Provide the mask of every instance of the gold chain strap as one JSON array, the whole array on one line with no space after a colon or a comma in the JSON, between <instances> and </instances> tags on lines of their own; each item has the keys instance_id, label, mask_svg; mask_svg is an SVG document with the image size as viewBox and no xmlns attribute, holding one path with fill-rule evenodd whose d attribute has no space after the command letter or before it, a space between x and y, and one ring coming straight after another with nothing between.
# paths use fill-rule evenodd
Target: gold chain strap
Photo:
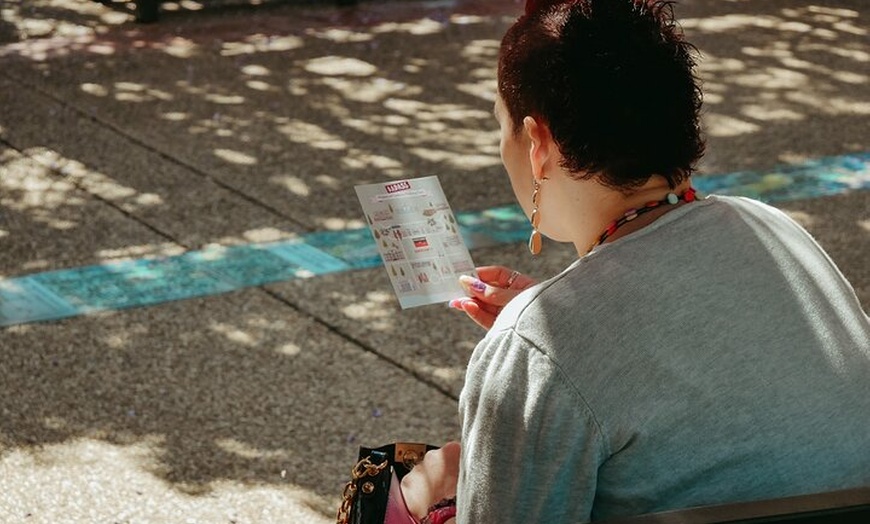
<instances>
[{"instance_id":1,"label":"gold chain strap","mask_svg":"<svg viewBox=\"0 0 870 524\"><path fill-rule=\"evenodd\" d=\"M357 489L356 486L356 481L366 476L375 477L390 463L387 460L377 465L371 462L369 458L366 457L361 460L352 468L351 475L351 479L344 488L342 505L338 509L336 524L349 524L350 512Z\"/></svg>"}]
</instances>

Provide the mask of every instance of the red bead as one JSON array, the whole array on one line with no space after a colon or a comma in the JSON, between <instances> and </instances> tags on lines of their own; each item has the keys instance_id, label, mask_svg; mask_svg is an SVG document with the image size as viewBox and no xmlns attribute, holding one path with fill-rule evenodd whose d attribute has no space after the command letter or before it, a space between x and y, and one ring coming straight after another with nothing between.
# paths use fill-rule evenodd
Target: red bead
<instances>
[{"instance_id":1,"label":"red bead","mask_svg":"<svg viewBox=\"0 0 870 524\"><path fill-rule=\"evenodd\" d=\"M693 202L695 199L695 191L694 189L690 189L684 194L684 198L686 202Z\"/></svg>"}]
</instances>

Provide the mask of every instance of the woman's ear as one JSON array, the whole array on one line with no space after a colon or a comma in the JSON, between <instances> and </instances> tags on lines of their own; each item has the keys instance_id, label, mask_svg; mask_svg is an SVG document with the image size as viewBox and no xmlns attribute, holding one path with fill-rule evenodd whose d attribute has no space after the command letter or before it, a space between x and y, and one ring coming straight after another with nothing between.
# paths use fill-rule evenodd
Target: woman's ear
<instances>
[{"instance_id":1,"label":"woman's ear","mask_svg":"<svg viewBox=\"0 0 870 524\"><path fill-rule=\"evenodd\" d=\"M555 147L556 147L549 129L545 123L541 122L530 116L526 116L523 120L524 131L530 139L529 156L533 174L536 180L542 180L546 178L546 170L550 167L546 164L554 157Z\"/></svg>"}]
</instances>

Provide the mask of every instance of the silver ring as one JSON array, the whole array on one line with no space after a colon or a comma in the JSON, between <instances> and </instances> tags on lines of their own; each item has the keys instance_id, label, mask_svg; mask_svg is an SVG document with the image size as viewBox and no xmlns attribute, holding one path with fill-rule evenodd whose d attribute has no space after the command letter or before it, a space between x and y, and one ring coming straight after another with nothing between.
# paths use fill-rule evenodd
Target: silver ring
<instances>
[{"instance_id":1,"label":"silver ring","mask_svg":"<svg viewBox=\"0 0 870 524\"><path fill-rule=\"evenodd\" d=\"M521 273L517 271L513 271L510 275L506 285L507 288L510 288L520 274Z\"/></svg>"}]
</instances>

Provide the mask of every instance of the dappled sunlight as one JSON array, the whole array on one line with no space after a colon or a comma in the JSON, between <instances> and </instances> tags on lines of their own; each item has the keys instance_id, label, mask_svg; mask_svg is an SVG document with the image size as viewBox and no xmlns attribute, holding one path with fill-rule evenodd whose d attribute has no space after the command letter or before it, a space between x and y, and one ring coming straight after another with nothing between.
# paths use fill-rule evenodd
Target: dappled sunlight
<instances>
[{"instance_id":1,"label":"dappled sunlight","mask_svg":"<svg viewBox=\"0 0 870 524\"><path fill-rule=\"evenodd\" d=\"M264 81L260 80L249 80L244 84L251 89L259 91L265 91L277 92L278 88Z\"/></svg>"},{"instance_id":2,"label":"dappled sunlight","mask_svg":"<svg viewBox=\"0 0 870 524\"><path fill-rule=\"evenodd\" d=\"M229 340L238 344L248 347L255 347L259 342L255 336L234 326L222 323L211 323L209 327L212 330L224 336Z\"/></svg>"},{"instance_id":3,"label":"dappled sunlight","mask_svg":"<svg viewBox=\"0 0 870 524\"><path fill-rule=\"evenodd\" d=\"M101 97L105 97L109 95L109 90L104 86L97 84L88 82L86 83L82 83L80 86L81 91L90 95Z\"/></svg>"},{"instance_id":4,"label":"dappled sunlight","mask_svg":"<svg viewBox=\"0 0 870 524\"><path fill-rule=\"evenodd\" d=\"M316 225L320 228L329 231L336 231L352 229L357 229L367 227L367 224L364 220L356 218L348 219L340 217L330 217L318 217L316 220Z\"/></svg>"},{"instance_id":5,"label":"dappled sunlight","mask_svg":"<svg viewBox=\"0 0 870 524\"><path fill-rule=\"evenodd\" d=\"M124 82L115 82L114 87L115 96L119 101L132 102L143 102L153 100L159 100L168 101L174 98L172 94L160 89L149 87L143 84L134 82L122 81Z\"/></svg>"},{"instance_id":6,"label":"dappled sunlight","mask_svg":"<svg viewBox=\"0 0 870 524\"><path fill-rule=\"evenodd\" d=\"M189 119L192 115L190 113L178 111L169 111L171 112L166 112L160 115L160 117L169 121L177 122Z\"/></svg>"},{"instance_id":7,"label":"dappled sunlight","mask_svg":"<svg viewBox=\"0 0 870 524\"><path fill-rule=\"evenodd\" d=\"M24 2L19 3L12 1L7 1L0 4L0 15L5 22L13 24L21 40L54 36L79 36L107 31L108 26L120 24L128 20L127 16L114 12L108 11L96 2L72 0L27 0L27 11ZM28 16L28 10L40 7L45 8L70 10L80 15L91 18L88 24L76 23L64 18L32 18Z\"/></svg>"},{"instance_id":8,"label":"dappled sunlight","mask_svg":"<svg viewBox=\"0 0 870 524\"><path fill-rule=\"evenodd\" d=\"M26 40L22 43L9 45L0 50L0 57L17 55L37 62L41 62L69 55L77 51L85 51L100 55L113 54L114 48L110 45L94 43L94 37L89 35L64 38L42 39L31 42Z\"/></svg>"},{"instance_id":9,"label":"dappled sunlight","mask_svg":"<svg viewBox=\"0 0 870 524\"><path fill-rule=\"evenodd\" d=\"M372 33L378 34L389 33L405 33L411 35L418 36L429 35L441 32L444 28L444 24L429 18L422 18L417 20L406 22L386 22L375 26L371 29Z\"/></svg>"},{"instance_id":10,"label":"dappled sunlight","mask_svg":"<svg viewBox=\"0 0 870 524\"><path fill-rule=\"evenodd\" d=\"M704 101L707 107L703 115L704 128L710 138L727 140L755 136L765 136L782 126L818 125L818 117L853 117L870 114L870 103L860 92L870 79L866 65L870 57L861 41L868 32L858 24L858 12L850 9L805 5L785 8L772 7L761 12L739 12L743 9L737 5L727 14L681 19L681 25L700 48L699 74L703 81ZM860 141L843 144L853 151ZM728 39L729 45L713 45ZM723 49L734 49L732 54L724 54Z\"/></svg>"},{"instance_id":11,"label":"dappled sunlight","mask_svg":"<svg viewBox=\"0 0 870 524\"><path fill-rule=\"evenodd\" d=\"M304 65L304 69L310 72L327 76L335 76L339 75L348 76L368 76L372 75L377 71L377 67L367 62L358 59L336 56L326 56L310 60Z\"/></svg>"},{"instance_id":12,"label":"dappled sunlight","mask_svg":"<svg viewBox=\"0 0 870 524\"><path fill-rule=\"evenodd\" d=\"M177 244L166 242L167 243L133 245L116 248L103 249L97 250L95 254L101 262L115 262L136 259L166 257L179 255L185 251L184 247Z\"/></svg>"},{"instance_id":13,"label":"dappled sunlight","mask_svg":"<svg viewBox=\"0 0 870 524\"><path fill-rule=\"evenodd\" d=\"M290 141L317 149L330 150L347 150L348 144L340 137L313 123L295 119L278 126L277 130L285 135Z\"/></svg>"},{"instance_id":14,"label":"dappled sunlight","mask_svg":"<svg viewBox=\"0 0 870 524\"><path fill-rule=\"evenodd\" d=\"M443 367L423 365L421 367L421 371L437 379L447 381L456 381L462 379L464 376L466 371L465 366Z\"/></svg>"},{"instance_id":15,"label":"dappled sunlight","mask_svg":"<svg viewBox=\"0 0 870 524\"><path fill-rule=\"evenodd\" d=\"M91 82L82 83L79 87L82 92L92 96L103 98L107 97L111 95L118 101L123 102L131 102L140 103L159 100L166 101L170 101L174 98L172 94L162 89L151 87L140 83L128 82L115 82L111 87Z\"/></svg>"},{"instance_id":16,"label":"dappled sunlight","mask_svg":"<svg viewBox=\"0 0 870 524\"><path fill-rule=\"evenodd\" d=\"M132 133L154 148L191 165L206 161L204 168L215 179L296 219L330 230L360 225L356 203L346 189L357 183L380 179L487 170L488 176L499 172L498 137L490 108L495 90L495 63L500 39L498 27L516 12L515 6L467 12L447 4L434 6L370 6L331 17L332 7L320 6L300 9L291 19L266 17L254 28L227 18L218 21L215 31L197 29L181 32L163 23L145 26L134 24L87 33L88 42L58 41L58 52L85 52L84 73L76 84L83 109L111 124L125 124L106 116L124 106L131 121L155 123ZM106 61L131 53L160 53L163 66L159 75L132 67L110 67ZM210 11L199 4L163 3L164 11L191 11L189 19L175 18L183 25ZM314 208L338 197L335 213ZM297 159L309 159L316 168L305 170ZM67 87L50 82L50 90L63 93ZM404 54L411 38L418 52ZM318 176L331 177L329 184L312 182ZM50 53L40 55L50 71ZM91 12L111 11L95 5ZM511 195L494 185L492 191Z\"/></svg>"},{"instance_id":17,"label":"dappled sunlight","mask_svg":"<svg viewBox=\"0 0 870 524\"><path fill-rule=\"evenodd\" d=\"M742 106L741 110L741 114L746 117L759 120L769 120L767 121L779 120L800 121L806 118L804 114L787 108L776 108L765 105L757 104L747 104Z\"/></svg>"},{"instance_id":18,"label":"dappled sunlight","mask_svg":"<svg viewBox=\"0 0 870 524\"><path fill-rule=\"evenodd\" d=\"M366 293L363 298L358 301L343 305L341 308L342 313L347 317L354 320L365 322L367 327L371 329L384 331L393 329L393 323L391 319L395 314L395 297L392 293L385 291L371 291ZM343 296L345 299L350 297Z\"/></svg>"},{"instance_id":19,"label":"dappled sunlight","mask_svg":"<svg viewBox=\"0 0 870 524\"><path fill-rule=\"evenodd\" d=\"M292 193L301 197L308 197L311 193L310 186L302 179L295 176L282 175L280 176L272 176L269 180L276 185L277 185L286 189Z\"/></svg>"},{"instance_id":20,"label":"dappled sunlight","mask_svg":"<svg viewBox=\"0 0 870 524\"><path fill-rule=\"evenodd\" d=\"M32 163L29 159L21 157L13 158L3 155L0 159L3 175L0 179L0 186L3 195L9 196L0 198L0 207L28 214L33 220L53 229L66 230L74 227L78 224L68 219L59 218L56 212L57 208L68 206L81 206L85 202L81 195L77 194L75 185L68 180L60 180L52 176L48 168Z\"/></svg>"},{"instance_id":21,"label":"dappled sunlight","mask_svg":"<svg viewBox=\"0 0 870 524\"><path fill-rule=\"evenodd\" d=\"M301 348L297 344L289 343L279 345L276 349L276 353L287 356L295 356L301 354Z\"/></svg>"},{"instance_id":22,"label":"dappled sunlight","mask_svg":"<svg viewBox=\"0 0 870 524\"><path fill-rule=\"evenodd\" d=\"M256 158L241 152L223 148L214 149L215 156L229 163L240 165L254 165L258 163Z\"/></svg>"},{"instance_id":23,"label":"dappled sunlight","mask_svg":"<svg viewBox=\"0 0 870 524\"><path fill-rule=\"evenodd\" d=\"M419 100L411 99L393 98L385 101L384 106L395 111L422 121L436 121L445 120L462 121L466 119L487 119L491 118L490 113L481 109L455 104L428 104Z\"/></svg>"},{"instance_id":24,"label":"dappled sunlight","mask_svg":"<svg viewBox=\"0 0 870 524\"><path fill-rule=\"evenodd\" d=\"M495 79L487 79L474 83L461 83L456 86L458 91L471 95L489 103L495 103L495 94L497 91L497 83Z\"/></svg>"},{"instance_id":25,"label":"dappled sunlight","mask_svg":"<svg viewBox=\"0 0 870 524\"><path fill-rule=\"evenodd\" d=\"M414 74L422 72L424 67L428 65L428 61L424 59L418 58L410 58L407 62L402 68L403 71Z\"/></svg>"},{"instance_id":26,"label":"dappled sunlight","mask_svg":"<svg viewBox=\"0 0 870 524\"><path fill-rule=\"evenodd\" d=\"M337 91L349 100L367 103L373 103L381 101L395 94L401 94L406 97L421 93L422 89L418 87L409 87L406 83L397 82L384 78L377 78L365 80L356 80L333 78L322 79L323 84Z\"/></svg>"},{"instance_id":27,"label":"dappled sunlight","mask_svg":"<svg viewBox=\"0 0 870 524\"><path fill-rule=\"evenodd\" d=\"M374 35L369 33L357 31L345 28L330 28L318 29L310 28L306 30L306 34L317 38L331 41L337 43L352 43L367 42L374 39Z\"/></svg>"},{"instance_id":28,"label":"dappled sunlight","mask_svg":"<svg viewBox=\"0 0 870 524\"><path fill-rule=\"evenodd\" d=\"M500 41L495 39L480 39L468 42L462 50L461 55L475 63L486 66L486 70L490 72L490 74L494 73L495 65L497 61Z\"/></svg>"},{"instance_id":29,"label":"dappled sunlight","mask_svg":"<svg viewBox=\"0 0 870 524\"><path fill-rule=\"evenodd\" d=\"M73 104L111 127L136 122L130 134L142 143L186 165L196 166L214 180L252 202L260 202L295 223L332 230L360 225L358 205L350 188L359 183L432 174L440 175L448 190L466 175L501 177L497 127L491 114L500 36L519 10L517 5L488 6L442 3L419 5L372 5L346 10L320 5L261 11L251 21L204 7L206 2L163 2L173 21L146 26L132 23L129 15L93 3L81 7L83 29L16 44L54 46L81 55L81 73L73 85L81 96ZM867 83L870 55L860 41L866 34L855 10L805 5L750 10L750 3L734 2L708 16L698 16L698 6L680 6L696 16L680 17L681 24L701 52L700 69L705 95L704 128L712 143L703 168L717 168L715 145L765 139L785 128L799 130L823 117L831 119L870 114L870 105L858 90ZM168 205L166 195L125 193L123 178L114 189L100 186L98 174L78 186L133 209ZM485 184L487 195L452 195L458 208L478 206L485 198L511 203L513 194L505 184ZM63 70L55 70L45 55L39 68L49 92L61 97L68 91ZM160 56L160 75L125 62L139 56ZM10 12L21 19L21 25L45 23L15 5ZM203 240L237 242L245 236L234 232ZM782 154L814 156L802 143ZM759 162L757 154L726 159L737 164ZM844 143L848 151L860 146L859 138ZM114 26L101 18L122 15ZM25 48L5 46L1 52ZM58 7L70 2L53 0Z\"/></svg>"},{"instance_id":30,"label":"dappled sunlight","mask_svg":"<svg viewBox=\"0 0 870 524\"><path fill-rule=\"evenodd\" d=\"M418 148L410 148L411 152L423 159L433 163L440 163L448 165L456 169L471 170L499 166L500 160L492 155L478 154L473 153L469 154L458 154L438 149Z\"/></svg>"},{"instance_id":31,"label":"dappled sunlight","mask_svg":"<svg viewBox=\"0 0 870 524\"><path fill-rule=\"evenodd\" d=\"M745 134L750 134L760 130L761 126L747 121L724 115L712 112L707 112L704 116L705 130L708 135L715 137L730 137Z\"/></svg>"},{"instance_id":32,"label":"dappled sunlight","mask_svg":"<svg viewBox=\"0 0 870 524\"><path fill-rule=\"evenodd\" d=\"M123 213L147 213L168 207L163 194L136 189L47 147L33 147L18 151L0 148L0 236L5 242L3 249L4 257L0 257L0 273L13 276L77 265L178 255L184 248L173 241L154 241L154 233L126 217Z\"/></svg>"},{"instance_id":33,"label":"dappled sunlight","mask_svg":"<svg viewBox=\"0 0 870 524\"><path fill-rule=\"evenodd\" d=\"M240 41L223 42L220 54L223 56L232 57L243 55L251 55L261 53L283 52L301 48L304 44L302 38L295 36L281 36L273 35L256 34L246 37Z\"/></svg>"},{"instance_id":34,"label":"dappled sunlight","mask_svg":"<svg viewBox=\"0 0 870 524\"><path fill-rule=\"evenodd\" d=\"M192 41L188 39L180 37L175 37L164 44L163 49L167 54L177 58L191 58L196 54L198 46Z\"/></svg>"},{"instance_id":35,"label":"dappled sunlight","mask_svg":"<svg viewBox=\"0 0 870 524\"><path fill-rule=\"evenodd\" d=\"M21 264L20 270L25 273L33 272L42 270L46 270L52 267L52 261L45 259L32 259L34 260L29 260Z\"/></svg>"},{"instance_id":36,"label":"dappled sunlight","mask_svg":"<svg viewBox=\"0 0 870 524\"><path fill-rule=\"evenodd\" d=\"M209 93L204 96L205 100L218 104L225 105L240 105L246 103L246 97L236 94Z\"/></svg>"},{"instance_id":37,"label":"dappled sunlight","mask_svg":"<svg viewBox=\"0 0 870 524\"><path fill-rule=\"evenodd\" d=\"M770 67L762 72L756 73L732 75L731 80L736 84L748 87L757 87L774 90L781 89L788 89L792 90L805 88L809 83L809 79L806 75L789 69Z\"/></svg>"},{"instance_id":38,"label":"dappled sunlight","mask_svg":"<svg viewBox=\"0 0 870 524\"><path fill-rule=\"evenodd\" d=\"M757 29L771 29L779 31L802 33L812 31L813 27L808 24L773 16L761 16L753 14L730 14L726 15L701 18L685 18L681 20L681 24L685 29L702 31L708 33L722 33L736 30Z\"/></svg>"},{"instance_id":39,"label":"dappled sunlight","mask_svg":"<svg viewBox=\"0 0 870 524\"><path fill-rule=\"evenodd\" d=\"M794 91L785 95L786 100L807 106L816 112L821 114L834 115L870 115L870 101L861 101L851 98L835 96L827 97L799 91Z\"/></svg>"},{"instance_id":40,"label":"dappled sunlight","mask_svg":"<svg viewBox=\"0 0 870 524\"><path fill-rule=\"evenodd\" d=\"M232 438L220 439L216 441L216 446L226 452L234 454L246 459L284 459L288 458L289 452L286 450L264 450L255 448L245 443Z\"/></svg>"},{"instance_id":41,"label":"dappled sunlight","mask_svg":"<svg viewBox=\"0 0 870 524\"><path fill-rule=\"evenodd\" d=\"M342 159L342 164L347 168L359 170L369 170L374 169L388 176L401 176L405 172L402 164L398 161L380 154L368 153L357 150L351 154Z\"/></svg>"},{"instance_id":42,"label":"dappled sunlight","mask_svg":"<svg viewBox=\"0 0 870 524\"><path fill-rule=\"evenodd\" d=\"M249 76L258 77L268 76L272 74L269 68L262 65L254 64L247 64L242 67L241 70L242 73Z\"/></svg>"},{"instance_id":43,"label":"dappled sunlight","mask_svg":"<svg viewBox=\"0 0 870 524\"><path fill-rule=\"evenodd\" d=\"M113 201L128 210L158 205L163 203L158 195L140 193L133 188L119 183L112 177L92 170L77 160L66 158L56 151L45 148L34 148L24 151L25 155L65 177L81 188L108 201Z\"/></svg>"},{"instance_id":44,"label":"dappled sunlight","mask_svg":"<svg viewBox=\"0 0 870 524\"><path fill-rule=\"evenodd\" d=\"M210 522L231 522L250 517L316 524L327 524L334 521L322 513L335 503L288 481L271 486L257 485L239 481L219 481L214 483L209 496L204 498L172 488L161 477L160 458L165 451L166 439L155 435L147 435L118 442L104 442L96 436L83 437L30 450L17 450L0 457L0 479L20 478L14 473L27 469L29 481L52 489L25 490L27 500L19 498L23 491L13 489L0 480L7 517L21 517L24 521L31 514L46 522L64 522L80 511L94 521L138 520L184 522L192 515ZM229 438L216 440L215 447L222 452L238 455L241 460L269 460L280 464L289 450L260 451L240 442ZM45 429L62 432L69 422L60 417L49 417L44 420ZM281 479L281 470L276 467L275 478ZM226 501L225 506L216 504L217 500Z\"/></svg>"},{"instance_id":45,"label":"dappled sunlight","mask_svg":"<svg viewBox=\"0 0 870 524\"><path fill-rule=\"evenodd\" d=\"M205 6L202 2L191 0L182 0L178 1L174 1L162 2L162 9L169 11L177 11L181 10L196 11L202 10Z\"/></svg>"}]
</instances>

